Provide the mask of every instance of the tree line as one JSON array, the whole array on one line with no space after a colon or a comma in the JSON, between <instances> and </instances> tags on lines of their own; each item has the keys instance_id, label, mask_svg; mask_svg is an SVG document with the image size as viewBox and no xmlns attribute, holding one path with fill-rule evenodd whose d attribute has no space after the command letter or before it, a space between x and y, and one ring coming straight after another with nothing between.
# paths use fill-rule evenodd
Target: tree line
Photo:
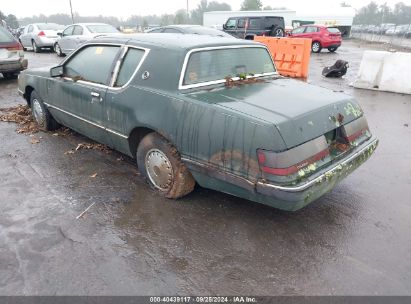
<instances>
[{"instance_id":1,"label":"tree line","mask_svg":"<svg viewBox=\"0 0 411 304\"><path fill-rule=\"evenodd\" d=\"M393 23L398 25L403 24L411 24L411 6L405 4L401 2L396 3L393 8L390 7L386 4L379 5L373 1L366 6L358 10L358 11L354 19L354 24L378 25L384 23Z\"/></svg>"},{"instance_id":2,"label":"tree line","mask_svg":"<svg viewBox=\"0 0 411 304\"><path fill-rule=\"evenodd\" d=\"M98 22L107 23L117 27L122 26L141 26L145 27L149 25L156 25L185 24L203 24L203 13L210 11L231 11L232 9L230 5L224 2L201 0L195 9L191 10L188 15L186 9L179 9L174 14L152 15L133 15L126 19L122 19L112 16L81 16L77 13L74 14L74 22ZM16 28L20 25L24 26L31 23L37 23L46 22L67 25L72 23L72 17L68 14L54 14L47 16L43 14L22 18L18 21L15 15L5 15L0 10L0 20L4 20L11 28ZM241 6L241 10L261 10L284 9L284 7L274 8L270 6L263 6L262 0L243 0Z\"/></svg>"}]
</instances>

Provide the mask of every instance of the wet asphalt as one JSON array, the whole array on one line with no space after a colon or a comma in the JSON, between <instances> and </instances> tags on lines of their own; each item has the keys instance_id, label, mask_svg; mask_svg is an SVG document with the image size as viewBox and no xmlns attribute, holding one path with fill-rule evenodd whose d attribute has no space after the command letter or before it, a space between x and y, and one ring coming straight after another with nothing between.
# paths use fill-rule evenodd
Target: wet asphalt
<instances>
[{"instance_id":1,"label":"wet asphalt","mask_svg":"<svg viewBox=\"0 0 411 304\"><path fill-rule=\"evenodd\" d=\"M114 152L109 154L94 150L80 150L73 154L64 154L88 139L79 135L55 136L50 133L34 134L40 143L32 145L30 135L16 134L16 124L0 122L0 295L217 295L411 295L411 96L350 88L349 84L355 77L364 50L377 47L348 40L336 53L312 54L309 82L356 96L365 111L371 130L380 140L380 145L373 157L332 191L302 210L291 214L231 196L197 187L190 195L177 201L161 198L152 191L142 179L132 161ZM24 102L17 94L17 82L0 79L0 108ZM321 68L334 63L338 58L350 61L349 73L342 79L326 79L321 76ZM53 53L26 53L31 68L56 64L60 59ZM75 218L94 203L81 219Z\"/></svg>"}]
</instances>

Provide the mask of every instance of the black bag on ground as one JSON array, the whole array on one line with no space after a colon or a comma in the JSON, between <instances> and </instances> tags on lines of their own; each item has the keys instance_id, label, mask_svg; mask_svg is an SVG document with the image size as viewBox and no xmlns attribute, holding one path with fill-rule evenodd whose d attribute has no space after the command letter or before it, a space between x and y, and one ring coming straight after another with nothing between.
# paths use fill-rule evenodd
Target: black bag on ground
<instances>
[{"instance_id":1,"label":"black bag on ground","mask_svg":"<svg viewBox=\"0 0 411 304\"><path fill-rule=\"evenodd\" d=\"M322 72L322 75L326 77L335 77L335 78L344 76L346 73L349 66L348 62L343 60L337 60L334 65L333 65L329 67L325 67Z\"/></svg>"}]
</instances>

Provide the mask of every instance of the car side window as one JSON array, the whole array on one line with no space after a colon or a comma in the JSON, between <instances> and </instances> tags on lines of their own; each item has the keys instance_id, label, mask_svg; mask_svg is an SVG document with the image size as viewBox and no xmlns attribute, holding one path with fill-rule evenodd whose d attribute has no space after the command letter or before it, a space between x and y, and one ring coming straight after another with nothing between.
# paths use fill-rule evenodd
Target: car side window
<instances>
[{"instance_id":1,"label":"car side window","mask_svg":"<svg viewBox=\"0 0 411 304\"><path fill-rule=\"evenodd\" d=\"M305 27L300 27L298 28L297 28L292 31L292 34L299 34L304 33Z\"/></svg>"},{"instance_id":2,"label":"car side window","mask_svg":"<svg viewBox=\"0 0 411 304\"><path fill-rule=\"evenodd\" d=\"M305 32L308 33L314 33L318 31L318 28L317 27L309 26L308 26Z\"/></svg>"},{"instance_id":3,"label":"car side window","mask_svg":"<svg viewBox=\"0 0 411 304\"><path fill-rule=\"evenodd\" d=\"M248 24L249 29L259 29L260 27L260 19L258 18L250 18L249 21L249 26Z\"/></svg>"},{"instance_id":4,"label":"car side window","mask_svg":"<svg viewBox=\"0 0 411 304\"><path fill-rule=\"evenodd\" d=\"M182 34L182 32L178 30L171 28L168 28L164 29L163 33L177 33Z\"/></svg>"},{"instance_id":5,"label":"car side window","mask_svg":"<svg viewBox=\"0 0 411 304\"><path fill-rule=\"evenodd\" d=\"M114 86L117 87L121 87L125 85L131 78L136 70L144 55L145 51L140 49L130 48L124 58L120 69Z\"/></svg>"},{"instance_id":6,"label":"car side window","mask_svg":"<svg viewBox=\"0 0 411 304\"><path fill-rule=\"evenodd\" d=\"M226 28L229 29L234 29L236 26L236 19L229 19L226 24Z\"/></svg>"},{"instance_id":7,"label":"car side window","mask_svg":"<svg viewBox=\"0 0 411 304\"><path fill-rule=\"evenodd\" d=\"M73 31L73 35L83 35L83 29L82 27L77 25L78 26L75 26Z\"/></svg>"},{"instance_id":8,"label":"car side window","mask_svg":"<svg viewBox=\"0 0 411 304\"><path fill-rule=\"evenodd\" d=\"M150 33L162 33L163 32L163 28L159 28L159 29L150 30Z\"/></svg>"},{"instance_id":9,"label":"car side window","mask_svg":"<svg viewBox=\"0 0 411 304\"><path fill-rule=\"evenodd\" d=\"M74 55L64 66L64 76L72 79L75 81L81 80L99 84L108 85L112 73L114 62L120 48L119 46L94 45L83 48Z\"/></svg>"},{"instance_id":10,"label":"car side window","mask_svg":"<svg viewBox=\"0 0 411 304\"><path fill-rule=\"evenodd\" d=\"M246 20L243 18L239 19L238 20L237 27L240 28L245 28L245 26Z\"/></svg>"},{"instance_id":11,"label":"car side window","mask_svg":"<svg viewBox=\"0 0 411 304\"><path fill-rule=\"evenodd\" d=\"M71 26L67 28L63 31L63 36L71 36L73 34L74 26Z\"/></svg>"}]
</instances>

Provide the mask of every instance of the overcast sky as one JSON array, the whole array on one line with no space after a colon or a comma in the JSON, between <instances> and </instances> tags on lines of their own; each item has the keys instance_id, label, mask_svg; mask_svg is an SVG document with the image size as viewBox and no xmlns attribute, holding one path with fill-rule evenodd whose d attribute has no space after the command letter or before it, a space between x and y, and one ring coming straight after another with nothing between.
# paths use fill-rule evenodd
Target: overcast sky
<instances>
[{"instance_id":1,"label":"overcast sky","mask_svg":"<svg viewBox=\"0 0 411 304\"><path fill-rule=\"evenodd\" d=\"M103 0L72 0L73 10L83 16L100 15L115 16L125 18L131 15L142 15L172 13L181 8L186 8L186 0ZM6 14L15 14L18 18L41 14L49 15L56 13L70 13L69 0L25 0L21 1L11 0L1 0L0 10ZM326 11L325 6L329 8L332 5L337 6L344 0L331 0L327 1L315 0L262 0L263 4L275 7L286 7L297 11L308 9L318 8L319 12ZM345 0L350 4L357 9L368 4L372 0ZM391 6L401 1L411 6L411 0L376 0L378 4L386 3ZM241 5L242 0L226 0L218 2L225 2L231 5L233 10L239 10ZM189 8L190 10L196 7L200 0L189 0Z\"/></svg>"}]
</instances>

